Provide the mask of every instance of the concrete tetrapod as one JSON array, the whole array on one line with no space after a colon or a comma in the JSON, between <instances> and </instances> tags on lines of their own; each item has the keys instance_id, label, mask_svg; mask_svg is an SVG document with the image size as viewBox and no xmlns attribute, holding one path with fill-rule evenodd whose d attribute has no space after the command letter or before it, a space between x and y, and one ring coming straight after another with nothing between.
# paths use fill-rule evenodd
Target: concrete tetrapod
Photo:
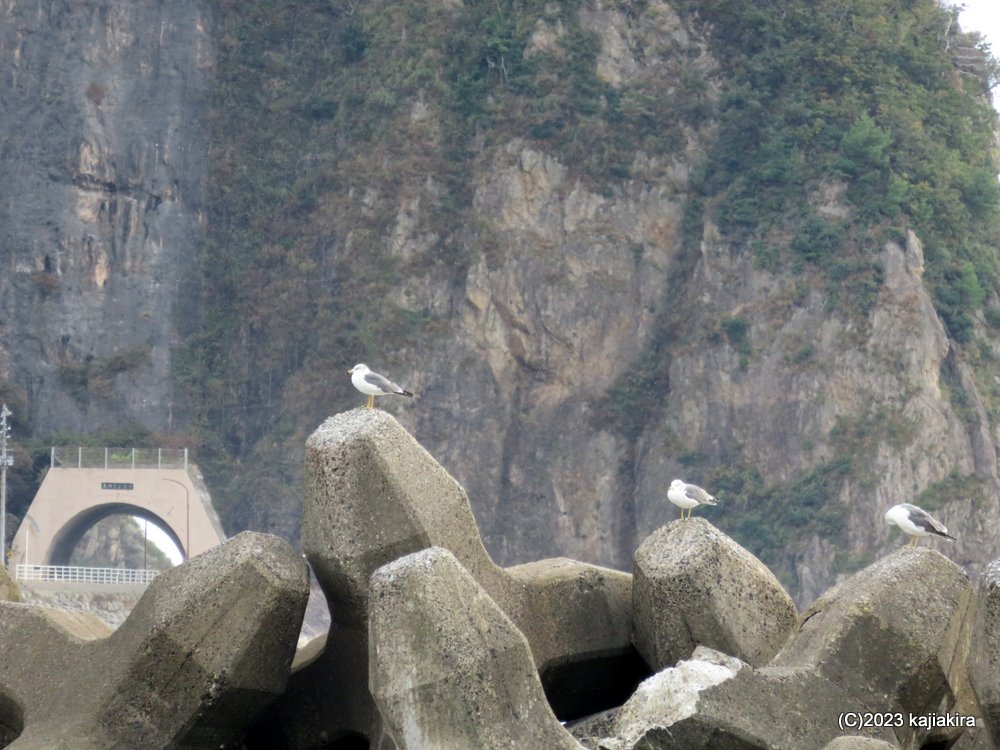
<instances>
[{"instance_id":1,"label":"concrete tetrapod","mask_svg":"<svg viewBox=\"0 0 1000 750\"><path fill-rule=\"evenodd\" d=\"M835 739L826 745L822 750L897 750L899 746L882 740L857 736L842 736Z\"/></svg>"},{"instance_id":2,"label":"concrete tetrapod","mask_svg":"<svg viewBox=\"0 0 1000 750\"><path fill-rule=\"evenodd\" d=\"M0 722L19 735L9 747L18 750L183 748L187 750L205 750L237 746L246 731L267 705L284 690L308 594L308 572L300 555L278 537L248 531L157 577L123 625L112 634L96 618L17 604L0 603Z\"/></svg>"},{"instance_id":3,"label":"concrete tetrapod","mask_svg":"<svg viewBox=\"0 0 1000 750\"><path fill-rule=\"evenodd\" d=\"M389 731L399 750L498 750L510 748L544 748L548 750L582 750L582 746L561 726L548 705L525 637L451 553L436 547L408 555L377 570L371 580L370 645L371 689Z\"/></svg>"},{"instance_id":4,"label":"concrete tetrapod","mask_svg":"<svg viewBox=\"0 0 1000 750\"><path fill-rule=\"evenodd\" d=\"M754 666L763 666L775 655L793 630L798 618L793 601L770 570L753 555L701 517L669 523L646 538L636 551L633 596L636 647L654 670L671 666L690 655L699 644L737 657Z\"/></svg>"},{"instance_id":5,"label":"concrete tetrapod","mask_svg":"<svg viewBox=\"0 0 1000 750\"><path fill-rule=\"evenodd\" d=\"M1000 743L1000 561L994 561L981 573L977 587L977 600L973 620L970 649L967 665L970 680L983 716L985 727L994 745Z\"/></svg>"},{"instance_id":6,"label":"concrete tetrapod","mask_svg":"<svg viewBox=\"0 0 1000 750\"><path fill-rule=\"evenodd\" d=\"M800 626L772 662L773 667L810 668L875 710L923 716L943 711L968 710L964 705L968 679L965 667L965 653L973 594L967 573L935 550L905 547L861 570L826 592L802 616ZM907 726L896 728L900 741L906 744L923 730Z\"/></svg>"},{"instance_id":7,"label":"concrete tetrapod","mask_svg":"<svg viewBox=\"0 0 1000 750\"><path fill-rule=\"evenodd\" d=\"M822 747L839 734L838 713L864 710L865 706L841 688L808 669L755 668L738 659L705 647L698 647L690 658L647 679L616 715L609 735L598 744L602 750L796 750ZM880 730L881 734L892 737L886 730Z\"/></svg>"},{"instance_id":8,"label":"concrete tetrapod","mask_svg":"<svg viewBox=\"0 0 1000 750\"><path fill-rule=\"evenodd\" d=\"M408 554L434 546L447 549L525 635L543 682L548 672L576 686L566 713L581 715L624 699L647 672L631 645L631 575L565 559L536 562L506 570L494 564L484 547L465 491L391 415L383 411L358 409L329 418L307 439L303 532L304 549L327 599L332 619L329 635L296 660L287 692L246 739L250 750L268 750L276 746L305 750L325 743L367 741L373 750L391 747L383 735L380 715L368 690L368 581L376 569Z\"/></svg>"},{"instance_id":9,"label":"concrete tetrapod","mask_svg":"<svg viewBox=\"0 0 1000 750\"><path fill-rule=\"evenodd\" d=\"M698 750L794 750L807 747L822 747L843 734L842 714L857 717L871 712L902 717L890 730L879 727L858 730L890 744L917 745L930 735L926 727L909 725L909 716L924 717L946 711L965 714L970 708L962 704L966 681L964 663L972 589L965 572L935 551L905 548L871 565L827 592L806 611L779 653L766 666L755 668L733 657L699 646L690 658L646 680L618 713L601 747L610 750ZM950 743L958 734L935 734ZM699 621L700 634L712 631ZM675 605L685 609L684 599L675 599ZM672 554L684 555L685 547L680 546Z\"/></svg>"}]
</instances>

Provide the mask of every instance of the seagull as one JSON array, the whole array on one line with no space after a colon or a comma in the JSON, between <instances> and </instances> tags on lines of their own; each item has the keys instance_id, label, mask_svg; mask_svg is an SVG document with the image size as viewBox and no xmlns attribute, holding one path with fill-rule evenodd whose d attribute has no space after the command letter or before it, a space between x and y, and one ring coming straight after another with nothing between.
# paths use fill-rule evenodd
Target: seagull
<instances>
[{"instance_id":1,"label":"seagull","mask_svg":"<svg viewBox=\"0 0 1000 750\"><path fill-rule=\"evenodd\" d=\"M352 375L351 379L355 388L369 397L365 409L374 409L374 397L378 396L395 394L409 397L413 397L412 393L406 390L379 374L371 371L366 364L359 363L346 372Z\"/></svg>"},{"instance_id":2,"label":"seagull","mask_svg":"<svg viewBox=\"0 0 1000 750\"><path fill-rule=\"evenodd\" d=\"M895 524L911 537L910 541L908 546L914 546L918 537L933 534L954 540L954 536L950 535L947 528L923 510L918 507L908 503L904 503L893 506L886 512L884 518L888 524Z\"/></svg>"},{"instance_id":3,"label":"seagull","mask_svg":"<svg viewBox=\"0 0 1000 750\"><path fill-rule=\"evenodd\" d=\"M717 499L702 488L696 485L686 483L679 479L673 479L667 494L668 500L675 505L681 508L681 519L685 519L684 510L688 510L687 518L690 518L694 507L701 505L717 505Z\"/></svg>"}]
</instances>

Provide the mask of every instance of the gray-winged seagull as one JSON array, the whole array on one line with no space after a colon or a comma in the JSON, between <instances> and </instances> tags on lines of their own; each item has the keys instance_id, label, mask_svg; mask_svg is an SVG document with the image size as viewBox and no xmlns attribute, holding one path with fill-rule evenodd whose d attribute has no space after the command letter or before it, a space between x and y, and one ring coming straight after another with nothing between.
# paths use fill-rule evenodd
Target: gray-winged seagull
<instances>
[{"instance_id":1,"label":"gray-winged seagull","mask_svg":"<svg viewBox=\"0 0 1000 750\"><path fill-rule=\"evenodd\" d=\"M909 546L915 545L917 538L931 534L955 540L946 527L920 508L908 503L903 503L894 506L887 511L884 517L887 523L895 525L911 536Z\"/></svg>"},{"instance_id":2,"label":"gray-winged seagull","mask_svg":"<svg viewBox=\"0 0 1000 750\"><path fill-rule=\"evenodd\" d=\"M374 409L374 397L386 395L400 395L408 397L413 397L412 393L404 389L381 375L370 370L367 365L359 363L347 372L352 375L351 379L355 388L369 397L365 408Z\"/></svg>"},{"instance_id":3,"label":"gray-winged seagull","mask_svg":"<svg viewBox=\"0 0 1000 750\"><path fill-rule=\"evenodd\" d=\"M681 519L685 519L684 510L688 510L687 518L691 517L692 510L699 505L717 505L717 499L702 488L696 485L687 483L679 479L674 479L671 483L667 495L669 501L675 505L681 508Z\"/></svg>"}]
</instances>

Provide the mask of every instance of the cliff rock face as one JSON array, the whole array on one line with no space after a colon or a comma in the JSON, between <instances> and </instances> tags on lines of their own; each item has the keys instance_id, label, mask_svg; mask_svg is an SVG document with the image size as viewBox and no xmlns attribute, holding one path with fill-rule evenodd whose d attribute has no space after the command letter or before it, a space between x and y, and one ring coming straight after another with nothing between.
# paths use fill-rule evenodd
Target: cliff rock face
<instances>
[{"instance_id":1,"label":"cliff rock face","mask_svg":"<svg viewBox=\"0 0 1000 750\"><path fill-rule=\"evenodd\" d=\"M670 278L685 271L679 235L688 199L688 168L701 156L699 133L691 131L679 152L664 157L635 152L631 180L611 182L600 194L569 164L518 139L496 145L475 172L474 221L498 238L499 251L482 257L470 268L449 307L456 335L442 345L447 353L419 366L427 386L441 393L442 408L416 417L418 434L429 434L435 451L465 484L484 525L484 537L491 549L504 562L528 559L536 549L573 549L572 555L604 564L627 565L638 540L668 518L661 491L651 491L652 508L640 533L636 515L645 503L635 492L635 446L607 421L607 394L633 371L671 311ZM667 4L653 2L645 15L631 19L611 3L582 12L583 25L602 39L596 70L610 83L653 76L698 49ZM660 411L667 395L663 388L645 387L626 408L646 412ZM712 63L703 51L689 65L706 70ZM430 289L425 288L413 307L425 306ZM543 46L546 35L536 32L532 43ZM458 377L450 376L457 364L463 370Z\"/></svg>"},{"instance_id":2,"label":"cliff rock face","mask_svg":"<svg viewBox=\"0 0 1000 750\"><path fill-rule=\"evenodd\" d=\"M435 408L414 408L403 413L468 488L491 550L504 563L524 559L539 549L554 549L605 564L626 566L638 542L677 512L664 498L672 477L706 481L739 470L770 486L822 475L826 495L822 523L797 525L770 556L801 603L808 603L839 576L900 544L881 519L890 505L913 500L931 485L942 489L946 504L940 510L960 538L947 552L973 568L997 552L988 529L1000 513L993 429L962 347L950 340L923 281L925 262L922 244L912 230L884 242L877 251L875 291L864 305L831 306L828 283L810 272L762 263L724 241L707 209L695 254L685 252L681 227L690 201L689 170L704 150L711 123L702 131L688 131L686 146L671 159L636 153L629 180L607 182L599 193L587 187L572 164L518 139L497 145L479 162L473 206L476 222L498 235L500 250L475 262L447 307L452 334L433 354L413 354L414 385ZM638 80L680 53L707 72L714 66L666 4L652 3L638 19L601 2L580 14L601 41L597 72L612 84ZM842 200L846 185L832 182L809 199L820 215L850 218L853 210ZM752 500L730 491L714 517L726 529L728 517L753 512ZM409 287L411 309L433 306L438 294L432 281ZM779 526L803 499L791 491L772 513ZM990 333L978 325L986 347L996 347ZM400 220L393 236L406 235ZM961 390L961 411L952 395Z\"/></svg>"},{"instance_id":3,"label":"cliff rock face","mask_svg":"<svg viewBox=\"0 0 1000 750\"><path fill-rule=\"evenodd\" d=\"M628 186L608 200L571 183L559 161L513 142L476 192L476 208L505 238L503 258L472 267L455 318L461 331L425 371L417 386L444 390L440 412L414 414L418 434L428 434L468 488L486 525L485 538L502 560L520 559L555 540L555 547L604 564L626 565L636 542L675 514L664 495L672 478L712 472L735 462L755 468L768 483L785 482L837 457L837 425L861 424L872 433L870 454L854 459L867 481L840 485L833 503L850 545L845 550L815 535L797 562L793 589L807 602L832 582L835 553L863 560L895 543L881 517L892 504L914 500L925 488L952 475L974 475L987 484L989 503L976 505L967 496L950 498L948 518L958 531L957 559L969 564L993 543L983 528L996 513L997 474L991 432L973 380L947 337L921 279L924 263L921 243L913 233L882 248L884 280L873 308L861 316L830 314L822 290L810 289L788 273L759 270L720 241L711 224L706 225L699 256L676 297L670 294L670 273L683 265L676 236L686 197L683 182L664 182L649 190ZM596 403L631 373L654 342L657 316L669 316L673 344L656 355L667 376L638 386L639 394L626 408L644 413L644 427L633 442L599 419ZM956 371L976 409L973 423L963 422L942 388L950 370ZM706 336L726 317L750 322L741 347ZM699 457L695 468L680 460L682 453ZM725 504L717 517L725 525Z\"/></svg>"},{"instance_id":4,"label":"cliff rock face","mask_svg":"<svg viewBox=\"0 0 1000 750\"><path fill-rule=\"evenodd\" d=\"M218 186L267 211L286 194L298 213L263 241L259 267L222 269L229 284L292 278L228 312L239 324L218 348L242 352L230 372L247 379L212 400L202 425L244 465L300 464L296 446L323 416L358 402L342 369L362 360L419 394L414 402L386 404L466 487L489 551L504 566L551 553L626 568L639 541L677 513L664 497L672 477L712 485L724 500L711 519L762 557L804 604L835 580L902 542L881 522L884 509L933 489L934 510L960 538L948 551L972 569L998 553L989 530L1000 520L990 377L978 365L996 354L996 336L978 311L971 344L952 341L927 288L925 248L909 226L881 237L864 272L847 269L839 279L762 256L727 239L699 171L716 134L721 72L702 33L663 0L635 4L594 0L572 10L550 8L503 37L502 18L491 16L473 28L499 29L475 64L454 71L471 4L334 3L301 9L296 35L247 42L230 5L105 2L85 9L8 0L0 9L0 61L5 117L0 127L0 229L5 272L0 280L0 374L25 391L36 430L81 429L133 420L157 431L172 426L172 348L192 330L178 327L176 310L197 323L205 297L188 294L216 261L200 257L202 239L240 250L267 226L235 229L237 219L206 204L210 130L234 180L268 164L265 153L239 153L209 118L208 98L219 91L220 55L257 61L262 105L233 123L288 137L251 139L276 162L295 160L270 194L250 192L251 180ZM532 68L558 105L504 130L455 107L442 82L479 72L504 97L518 85L516 61ZM579 104L578 125L552 136L570 110L553 81L579 62L572 52L594 42L584 80L603 93ZM418 341L392 348L342 322L382 306L419 329ZM833 176L808 199L816 215L850 223L849 178ZM657 123L641 144L614 141L615 124L600 131L583 127L614 106L626 120ZM291 331L312 330L293 348L270 317L284 296L310 300ZM232 504L254 504L243 524L296 515L240 495ZM295 481L268 477L268 498L294 496ZM420 65L388 60L416 39ZM260 22L278 28L282 11L253 4ZM312 33L328 41L316 54L304 49ZM365 74L376 83L335 98ZM290 84L297 74L307 79L303 101ZM987 306L995 305L994 280L985 280ZM242 409L240 425L213 425ZM365 107L376 107L372 123L358 125ZM456 246L466 260L447 265ZM222 396L240 401L223 413Z\"/></svg>"},{"instance_id":5,"label":"cliff rock face","mask_svg":"<svg viewBox=\"0 0 1000 750\"><path fill-rule=\"evenodd\" d=\"M0 130L0 240L2 248L0 376L25 391L35 429L89 431L136 419L152 429L163 429L171 419L170 350L176 339L174 309L197 258L203 219L206 140L204 97L210 86L214 44L205 3L98 2L84 6L11 0L0 7L0 85L5 122Z\"/></svg>"}]
</instances>

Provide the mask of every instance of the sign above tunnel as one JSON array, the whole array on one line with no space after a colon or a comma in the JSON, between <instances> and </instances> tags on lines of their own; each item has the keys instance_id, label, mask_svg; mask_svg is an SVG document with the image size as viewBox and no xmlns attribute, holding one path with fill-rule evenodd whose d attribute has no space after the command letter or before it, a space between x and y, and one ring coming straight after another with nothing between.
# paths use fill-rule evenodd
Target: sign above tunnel
<instances>
[{"instance_id":1,"label":"sign above tunnel","mask_svg":"<svg viewBox=\"0 0 1000 750\"><path fill-rule=\"evenodd\" d=\"M134 484L129 482L101 482L101 490L134 490Z\"/></svg>"}]
</instances>

